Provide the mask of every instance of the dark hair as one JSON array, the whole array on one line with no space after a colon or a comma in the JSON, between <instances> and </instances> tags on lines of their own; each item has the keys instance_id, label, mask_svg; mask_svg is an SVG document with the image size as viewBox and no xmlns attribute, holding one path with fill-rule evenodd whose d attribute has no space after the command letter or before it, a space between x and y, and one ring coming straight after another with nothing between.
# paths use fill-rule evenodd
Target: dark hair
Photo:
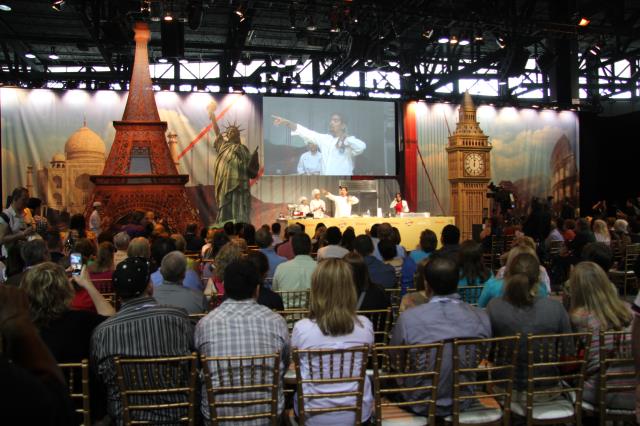
<instances>
[{"instance_id":1,"label":"dark hair","mask_svg":"<svg viewBox=\"0 0 640 426\"><path fill-rule=\"evenodd\" d=\"M230 242L230 237L223 231L219 230L214 233L213 239L211 245L211 249L206 253L206 257L211 259L215 257L224 245Z\"/></svg>"},{"instance_id":2,"label":"dark hair","mask_svg":"<svg viewBox=\"0 0 640 426\"><path fill-rule=\"evenodd\" d=\"M457 292L458 274L458 269L456 261L445 254L434 252L430 257L424 268L424 277L427 284L435 295L448 295Z\"/></svg>"},{"instance_id":3,"label":"dark hair","mask_svg":"<svg viewBox=\"0 0 640 426\"><path fill-rule=\"evenodd\" d=\"M279 234L281 230L281 224L277 222L276 222L271 225L271 230L273 234Z\"/></svg>"},{"instance_id":4,"label":"dark hair","mask_svg":"<svg viewBox=\"0 0 640 426\"><path fill-rule=\"evenodd\" d=\"M82 261L86 264L89 259L96 254L96 248L93 242L86 238L79 238L75 243L73 250L80 253L82 256Z\"/></svg>"},{"instance_id":5,"label":"dark hair","mask_svg":"<svg viewBox=\"0 0 640 426\"><path fill-rule=\"evenodd\" d=\"M52 250L53 249L57 250L62 248L61 246L62 240L59 232L49 232L46 237L47 245L48 249Z\"/></svg>"},{"instance_id":6,"label":"dark hair","mask_svg":"<svg viewBox=\"0 0 640 426\"><path fill-rule=\"evenodd\" d=\"M381 239L378 243L378 250L383 260L391 260L397 256L397 251L396 244L392 241L388 239Z\"/></svg>"},{"instance_id":7,"label":"dark hair","mask_svg":"<svg viewBox=\"0 0 640 426\"><path fill-rule=\"evenodd\" d=\"M12 192L11 197L11 201L7 203L10 204L21 197L22 197L23 194L28 193L28 192L27 188L23 187L16 187Z\"/></svg>"},{"instance_id":8,"label":"dark hair","mask_svg":"<svg viewBox=\"0 0 640 426\"><path fill-rule=\"evenodd\" d=\"M581 256L583 261L590 261L595 263L601 267L605 272L609 271L613 265L613 255L612 251L610 247L604 243L600 242L593 242L586 244L582 251Z\"/></svg>"},{"instance_id":9,"label":"dark hair","mask_svg":"<svg viewBox=\"0 0 640 426\"><path fill-rule=\"evenodd\" d=\"M392 227L391 238L392 241L397 245L399 245L401 242L401 235L398 228L396 227Z\"/></svg>"},{"instance_id":10,"label":"dark hair","mask_svg":"<svg viewBox=\"0 0 640 426\"><path fill-rule=\"evenodd\" d=\"M294 255L306 255L310 254L311 250L311 240L309 236L305 233L296 233L291 238L292 243L292 247Z\"/></svg>"},{"instance_id":11,"label":"dark hair","mask_svg":"<svg viewBox=\"0 0 640 426\"><path fill-rule=\"evenodd\" d=\"M69 229L77 230L78 232L79 238L86 238L86 224L85 217L81 214L75 214L71 216L69 224Z\"/></svg>"},{"instance_id":12,"label":"dark hair","mask_svg":"<svg viewBox=\"0 0 640 426\"><path fill-rule=\"evenodd\" d=\"M252 298L256 289L260 284L260 276L253 262L246 259L239 259L233 261L226 266L223 279L224 285L225 295L231 299L236 300L244 300Z\"/></svg>"},{"instance_id":13,"label":"dark hair","mask_svg":"<svg viewBox=\"0 0 640 426\"><path fill-rule=\"evenodd\" d=\"M460 237L460 230L454 225L448 224L443 228L441 236L442 241L443 245L454 245L459 243Z\"/></svg>"},{"instance_id":14,"label":"dark hair","mask_svg":"<svg viewBox=\"0 0 640 426\"><path fill-rule=\"evenodd\" d=\"M582 218L579 218L576 224L579 231L587 231L591 228L589 228L589 223L586 219Z\"/></svg>"},{"instance_id":15,"label":"dark hair","mask_svg":"<svg viewBox=\"0 0 640 426\"><path fill-rule=\"evenodd\" d=\"M437 246L437 236L431 229L426 229L421 232L420 239L420 247L425 253L430 253L436 250Z\"/></svg>"},{"instance_id":16,"label":"dark hair","mask_svg":"<svg viewBox=\"0 0 640 426\"><path fill-rule=\"evenodd\" d=\"M32 197L28 199L27 204L27 208L31 209L29 210L34 210L40 207L42 203L42 199Z\"/></svg>"},{"instance_id":17,"label":"dark hair","mask_svg":"<svg viewBox=\"0 0 640 426\"><path fill-rule=\"evenodd\" d=\"M29 241L23 244L20 249L20 253L22 258L25 263L25 266L32 266L49 260L49 252L46 244L44 240L40 239L34 239L36 240Z\"/></svg>"},{"instance_id":18,"label":"dark hair","mask_svg":"<svg viewBox=\"0 0 640 426\"><path fill-rule=\"evenodd\" d=\"M354 244L355 251L363 257L370 255L374 250L373 242L369 236L363 234L356 237Z\"/></svg>"},{"instance_id":19,"label":"dark hair","mask_svg":"<svg viewBox=\"0 0 640 426\"><path fill-rule=\"evenodd\" d=\"M462 243L458 254L460 269L460 279L466 280L466 285L477 285L485 282L490 276L490 271L485 266L482 261L482 245L472 240L467 240Z\"/></svg>"},{"instance_id":20,"label":"dark hair","mask_svg":"<svg viewBox=\"0 0 640 426\"><path fill-rule=\"evenodd\" d=\"M152 258L155 262L157 267L160 267L162 260L166 254L176 250L175 240L167 237L157 237L153 242L151 246L151 254Z\"/></svg>"},{"instance_id":21,"label":"dark hair","mask_svg":"<svg viewBox=\"0 0 640 426\"><path fill-rule=\"evenodd\" d=\"M372 225L370 231L370 237L373 238L377 238L378 236L378 229L380 225L381 224L375 223L377 224Z\"/></svg>"},{"instance_id":22,"label":"dark hair","mask_svg":"<svg viewBox=\"0 0 640 426\"><path fill-rule=\"evenodd\" d=\"M269 231L262 228L258 230L257 230L255 234L255 241L256 245L260 248L267 248L271 246L273 242L273 239Z\"/></svg>"},{"instance_id":23,"label":"dark hair","mask_svg":"<svg viewBox=\"0 0 640 426\"><path fill-rule=\"evenodd\" d=\"M354 229L352 227L348 227L344 232L342 235L341 246L350 251L354 251L355 238L356 238Z\"/></svg>"},{"instance_id":24,"label":"dark hair","mask_svg":"<svg viewBox=\"0 0 640 426\"><path fill-rule=\"evenodd\" d=\"M263 252L257 251L251 251L246 257L246 259L253 263L260 276L260 283L262 284L264 280L265 275L269 272L269 262L267 256Z\"/></svg>"},{"instance_id":25,"label":"dark hair","mask_svg":"<svg viewBox=\"0 0 640 426\"><path fill-rule=\"evenodd\" d=\"M256 231L255 227L251 224L248 224L248 223L243 226L241 235L245 240L247 243L247 245L255 245L255 239Z\"/></svg>"},{"instance_id":26,"label":"dark hair","mask_svg":"<svg viewBox=\"0 0 640 426\"><path fill-rule=\"evenodd\" d=\"M223 228L224 232L229 236L235 235L234 234L234 232L235 228L233 222L229 221L225 223L224 222Z\"/></svg>"},{"instance_id":27,"label":"dark hair","mask_svg":"<svg viewBox=\"0 0 640 426\"><path fill-rule=\"evenodd\" d=\"M538 259L534 255L527 253L521 253L512 260L505 274L504 283L505 287L503 299L515 307L531 306L535 299L534 288L538 285L540 272Z\"/></svg>"},{"instance_id":28,"label":"dark hair","mask_svg":"<svg viewBox=\"0 0 640 426\"><path fill-rule=\"evenodd\" d=\"M328 244L333 245L339 244L341 240L342 236L342 234L339 228L335 226L332 226L327 229L326 234L326 241L327 239Z\"/></svg>"},{"instance_id":29,"label":"dark hair","mask_svg":"<svg viewBox=\"0 0 640 426\"><path fill-rule=\"evenodd\" d=\"M238 235L241 236L244 229L245 224L241 222L238 222L234 224L234 235Z\"/></svg>"},{"instance_id":30,"label":"dark hair","mask_svg":"<svg viewBox=\"0 0 640 426\"><path fill-rule=\"evenodd\" d=\"M353 275L353 280L356 287L357 294L360 295L362 292L367 290L371 285L371 283L367 265L364 262L363 257L356 253L351 252L347 254L342 259L347 262L351 267Z\"/></svg>"},{"instance_id":31,"label":"dark hair","mask_svg":"<svg viewBox=\"0 0 640 426\"><path fill-rule=\"evenodd\" d=\"M195 223L190 223L186 226L185 233L191 233L195 234L197 231L197 226L199 226Z\"/></svg>"},{"instance_id":32,"label":"dark hair","mask_svg":"<svg viewBox=\"0 0 640 426\"><path fill-rule=\"evenodd\" d=\"M324 227L326 230L326 225L322 222L318 222L315 228L316 233L321 227Z\"/></svg>"},{"instance_id":33,"label":"dark hair","mask_svg":"<svg viewBox=\"0 0 640 426\"><path fill-rule=\"evenodd\" d=\"M417 291L425 291L425 284L426 280L425 275L425 267L429 261L429 257L426 257L418 262L415 275L414 276L414 286Z\"/></svg>"}]
</instances>

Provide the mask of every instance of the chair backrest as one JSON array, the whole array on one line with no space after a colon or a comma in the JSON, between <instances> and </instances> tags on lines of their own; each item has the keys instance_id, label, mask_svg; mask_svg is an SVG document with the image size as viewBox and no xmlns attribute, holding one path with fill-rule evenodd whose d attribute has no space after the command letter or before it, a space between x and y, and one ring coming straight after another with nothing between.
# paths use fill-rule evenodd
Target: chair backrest
<instances>
[{"instance_id":1,"label":"chair backrest","mask_svg":"<svg viewBox=\"0 0 640 426\"><path fill-rule=\"evenodd\" d=\"M277 291L276 293L280 295L283 301L284 306L286 310L293 309L309 309L310 290L302 290L300 291Z\"/></svg>"},{"instance_id":2,"label":"chair backrest","mask_svg":"<svg viewBox=\"0 0 640 426\"><path fill-rule=\"evenodd\" d=\"M196 313L194 314L188 314L189 318L194 325L198 323L199 321L200 320L205 317L208 313Z\"/></svg>"},{"instance_id":3,"label":"chair backrest","mask_svg":"<svg viewBox=\"0 0 640 426\"><path fill-rule=\"evenodd\" d=\"M361 310L357 311L357 314L367 317L371 322L373 326L375 341L376 344L387 344L389 341L389 334L392 317L392 310L390 306L388 309L368 310Z\"/></svg>"},{"instance_id":4,"label":"chair backrest","mask_svg":"<svg viewBox=\"0 0 640 426\"><path fill-rule=\"evenodd\" d=\"M323 413L351 411L355 413L354 424L361 425L361 420L364 388L367 360L369 349L368 345L342 349L293 349L293 356L296 372L296 378L299 424L303 426L307 415ZM321 403L315 403L315 402L325 400ZM301 375L304 370L305 376ZM343 401L341 405L338 401Z\"/></svg>"},{"instance_id":5,"label":"chair backrest","mask_svg":"<svg viewBox=\"0 0 640 426\"><path fill-rule=\"evenodd\" d=\"M554 257L560 255L560 251L561 253L563 246L564 248L564 241L560 240L554 240L550 242L549 249L549 256Z\"/></svg>"},{"instance_id":6,"label":"chair backrest","mask_svg":"<svg viewBox=\"0 0 640 426\"><path fill-rule=\"evenodd\" d=\"M527 410L527 418L531 421L533 413L533 401L540 396L544 398L565 393L574 393L574 413L577 423L580 424L582 396L587 352L591 342L591 333L576 333L527 335L527 400L526 404Z\"/></svg>"},{"instance_id":7,"label":"chair backrest","mask_svg":"<svg viewBox=\"0 0 640 426\"><path fill-rule=\"evenodd\" d=\"M437 393L443 350L443 343L393 346L377 346L373 348L374 386L376 420L380 425L383 420L383 408L390 406L402 407L407 406L426 405L428 416L428 424L435 424ZM393 397L404 393L402 398Z\"/></svg>"},{"instance_id":8,"label":"chair backrest","mask_svg":"<svg viewBox=\"0 0 640 426\"><path fill-rule=\"evenodd\" d=\"M274 311L282 316L286 322L290 334L293 329L296 322L309 316L309 309L287 309L283 311Z\"/></svg>"},{"instance_id":9,"label":"chair backrest","mask_svg":"<svg viewBox=\"0 0 640 426\"><path fill-rule=\"evenodd\" d=\"M158 358L114 358L117 378L123 409L123 419L125 425L144 423L194 424L194 414L196 383L196 353L190 355Z\"/></svg>"},{"instance_id":10,"label":"chair backrest","mask_svg":"<svg viewBox=\"0 0 640 426\"><path fill-rule=\"evenodd\" d=\"M97 290L104 295L106 293L114 293L114 289L112 283L112 279L108 278L106 279L93 279L91 280Z\"/></svg>"},{"instance_id":11,"label":"chair backrest","mask_svg":"<svg viewBox=\"0 0 640 426\"><path fill-rule=\"evenodd\" d=\"M385 291L389 299L391 305L399 307L401 302L402 296L402 289L398 287L399 288L385 288Z\"/></svg>"},{"instance_id":12,"label":"chair backrest","mask_svg":"<svg viewBox=\"0 0 640 426\"><path fill-rule=\"evenodd\" d=\"M513 385L513 381L520 340L520 335L503 337L478 339L458 339L454 340L453 355L453 425L459 424L460 415L464 401L478 398L477 394L481 393L483 398L495 399L503 409L502 421L505 426L510 424L510 408Z\"/></svg>"},{"instance_id":13,"label":"chair backrest","mask_svg":"<svg viewBox=\"0 0 640 426\"><path fill-rule=\"evenodd\" d=\"M632 346L633 340L631 331L611 331L607 332L601 332L599 336L599 354L600 366L599 373L600 377L599 384L599 396L598 401L600 413L607 413L607 416L601 414L601 425L610 416L607 412L607 395L614 393L618 394L625 393L630 394L632 400L636 387L636 377L634 360L632 350Z\"/></svg>"},{"instance_id":14,"label":"chair backrest","mask_svg":"<svg viewBox=\"0 0 640 426\"><path fill-rule=\"evenodd\" d=\"M58 364L65 377L70 396L75 408L75 412L82 418L82 424L85 426L91 425L90 402L89 375L89 360L85 359L78 363L66 363Z\"/></svg>"},{"instance_id":15,"label":"chair backrest","mask_svg":"<svg viewBox=\"0 0 640 426\"><path fill-rule=\"evenodd\" d=\"M636 243L632 244L627 244L624 261L624 271L626 272L633 271L635 262L637 258L640 253L640 244ZM634 271L637 273L640 271Z\"/></svg>"},{"instance_id":16,"label":"chair backrest","mask_svg":"<svg viewBox=\"0 0 640 426\"><path fill-rule=\"evenodd\" d=\"M269 419L272 426L276 426L278 422L278 395L281 388L280 353L250 356L209 357L201 356L201 363L204 370L210 415L210 419L213 425L217 425L223 422L232 422L236 423L259 419Z\"/></svg>"},{"instance_id":17,"label":"chair backrest","mask_svg":"<svg viewBox=\"0 0 640 426\"><path fill-rule=\"evenodd\" d=\"M478 300L484 286L480 285L473 285L469 286L458 286L458 293L463 301L471 305L476 306L478 305Z\"/></svg>"}]
</instances>

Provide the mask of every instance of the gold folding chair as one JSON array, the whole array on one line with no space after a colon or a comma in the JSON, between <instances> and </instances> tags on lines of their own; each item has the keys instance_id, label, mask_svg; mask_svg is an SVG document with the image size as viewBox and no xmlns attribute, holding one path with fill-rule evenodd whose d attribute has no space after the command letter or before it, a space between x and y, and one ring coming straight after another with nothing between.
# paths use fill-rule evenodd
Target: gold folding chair
<instances>
[{"instance_id":1,"label":"gold folding chair","mask_svg":"<svg viewBox=\"0 0 640 426\"><path fill-rule=\"evenodd\" d=\"M448 422L452 422L454 426L462 424L485 425L502 425L506 426L510 425L510 412L513 380L520 339L520 335L514 336L479 339L455 339L453 346L453 414L444 419Z\"/></svg>"},{"instance_id":2,"label":"gold folding chair","mask_svg":"<svg viewBox=\"0 0 640 426\"><path fill-rule=\"evenodd\" d=\"M632 351L632 335L630 331L611 331L609 332L601 332L599 336L599 364L598 402L597 406L583 400L582 407L585 411L599 415L599 422L601 426L605 426L607 421L621 421L633 424L636 419L634 410L613 407L610 401L614 398L628 398L629 402L635 400L636 381L635 366Z\"/></svg>"},{"instance_id":3,"label":"gold folding chair","mask_svg":"<svg viewBox=\"0 0 640 426\"><path fill-rule=\"evenodd\" d=\"M198 323L201 319L205 317L208 313L198 313L194 314L188 314L189 318L194 325Z\"/></svg>"},{"instance_id":4,"label":"gold folding chair","mask_svg":"<svg viewBox=\"0 0 640 426\"><path fill-rule=\"evenodd\" d=\"M107 294L114 293L114 289L112 283L112 279L93 279L91 280L94 286L100 293L104 295L105 293Z\"/></svg>"},{"instance_id":5,"label":"gold folding chair","mask_svg":"<svg viewBox=\"0 0 640 426\"><path fill-rule=\"evenodd\" d=\"M590 347L591 333L547 334L535 335L527 334L527 378L526 397L523 402L514 396L511 403L511 412L526 419L527 426L538 424L563 423L568 422L581 425L582 419L582 411L581 407L587 351L582 349Z\"/></svg>"},{"instance_id":6,"label":"gold folding chair","mask_svg":"<svg viewBox=\"0 0 640 426\"><path fill-rule=\"evenodd\" d=\"M469 286L458 286L458 293L463 301L473 306L478 306L478 300L482 291L485 286L479 285L473 285Z\"/></svg>"},{"instance_id":7,"label":"gold folding chair","mask_svg":"<svg viewBox=\"0 0 640 426\"><path fill-rule=\"evenodd\" d=\"M66 363L58 364L64 375L71 399L74 403L75 411L82 420L82 425L87 426L91 425L90 402L89 375L89 360L85 359L78 363Z\"/></svg>"},{"instance_id":8,"label":"gold folding chair","mask_svg":"<svg viewBox=\"0 0 640 426\"><path fill-rule=\"evenodd\" d=\"M388 344L389 340L389 334L391 323L391 319L392 311L390 307L386 309L370 310L361 310L357 311L357 314L367 317L371 322L373 326L375 341L376 344Z\"/></svg>"},{"instance_id":9,"label":"gold folding chair","mask_svg":"<svg viewBox=\"0 0 640 426\"><path fill-rule=\"evenodd\" d=\"M279 421L278 395L281 388L280 353L266 355L246 356L212 357L201 356L205 379L211 423L215 426L227 422L235 424L246 421L261 419L268 419L272 426L277 426Z\"/></svg>"},{"instance_id":10,"label":"gold folding chair","mask_svg":"<svg viewBox=\"0 0 640 426\"><path fill-rule=\"evenodd\" d=\"M373 353L374 372L373 376L375 403L375 420L377 425L389 424L416 425L435 425L435 420L437 393L443 350L443 343L391 346L374 346ZM421 416L402 409L402 407L413 407L425 406L426 416Z\"/></svg>"},{"instance_id":11,"label":"gold folding chair","mask_svg":"<svg viewBox=\"0 0 640 426\"><path fill-rule=\"evenodd\" d=\"M296 373L296 379L299 425L304 426L307 416L318 415L323 413L340 412L354 412L355 416L354 422L357 426L361 425L362 410L366 368L369 346L359 346L345 349L293 349L293 357ZM341 385L347 390L322 392L322 385ZM329 401L332 406L323 408L313 407L313 402L323 399ZM347 400L341 406L336 400ZM315 393L309 390L315 388ZM301 375L304 370L305 376Z\"/></svg>"},{"instance_id":12,"label":"gold folding chair","mask_svg":"<svg viewBox=\"0 0 640 426\"><path fill-rule=\"evenodd\" d=\"M281 296L284 306L286 310L295 309L309 309L310 290L302 290L300 291L276 291L277 294Z\"/></svg>"},{"instance_id":13,"label":"gold folding chair","mask_svg":"<svg viewBox=\"0 0 640 426\"><path fill-rule=\"evenodd\" d=\"M196 353L190 355L158 358L115 358L116 375L123 408L123 419L125 425L141 424L181 424L194 425L194 412L196 389Z\"/></svg>"},{"instance_id":14,"label":"gold folding chair","mask_svg":"<svg viewBox=\"0 0 640 426\"><path fill-rule=\"evenodd\" d=\"M296 322L309 316L309 309L286 309L283 311L273 311L279 314L285 319L290 334L292 332Z\"/></svg>"},{"instance_id":15,"label":"gold folding chair","mask_svg":"<svg viewBox=\"0 0 640 426\"><path fill-rule=\"evenodd\" d=\"M640 253L640 244L627 244L625 254L621 259L621 266L616 270L609 271L609 275L612 282L618 286L622 286L624 298L627 294L628 284L637 285L637 275L634 269L635 263Z\"/></svg>"}]
</instances>

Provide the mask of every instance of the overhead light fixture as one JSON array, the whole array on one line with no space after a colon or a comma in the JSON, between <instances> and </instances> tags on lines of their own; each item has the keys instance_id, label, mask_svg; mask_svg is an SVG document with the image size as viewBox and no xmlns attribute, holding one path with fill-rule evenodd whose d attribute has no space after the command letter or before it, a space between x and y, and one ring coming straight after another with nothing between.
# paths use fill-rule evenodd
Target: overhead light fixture
<instances>
[{"instance_id":1,"label":"overhead light fixture","mask_svg":"<svg viewBox=\"0 0 640 426\"><path fill-rule=\"evenodd\" d=\"M246 19L245 13L246 15L246 5L243 1L243 3L241 3L235 11L234 13L237 15L241 23L242 22Z\"/></svg>"},{"instance_id":2,"label":"overhead light fixture","mask_svg":"<svg viewBox=\"0 0 640 426\"><path fill-rule=\"evenodd\" d=\"M474 41L479 42L484 41L483 35L482 32L476 32L474 36Z\"/></svg>"},{"instance_id":3,"label":"overhead light fixture","mask_svg":"<svg viewBox=\"0 0 640 426\"><path fill-rule=\"evenodd\" d=\"M296 29L296 14L295 3L292 2L289 7L289 11L290 29L292 29L292 30Z\"/></svg>"},{"instance_id":4,"label":"overhead light fixture","mask_svg":"<svg viewBox=\"0 0 640 426\"><path fill-rule=\"evenodd\" d=\"M464 46L469 45L470 43L470 39L467 35L469 34L462 34L459 41L459 45Z\"/></svg>"},{"instance_id":5,"label":"overhead light fixture","mask_svg":"<svg viewBox=\"0 0 640 426\"><path fill-rule=\"evenodd\" d=\"M504 86L502 85L507 85L507 81L505 80L500 80L498 81L498 85Z\"/></svg>"},{"instance_id":6,"label":"overhead light fixture","mask_svg":"<svg viewBox=\"0 0 640 426\"><path fill-rule=\"evenodd\" d=\"M421 36L426 39L430 39L433 35L434 31L432 28L427 28L422 31Z\"/></svg>"},{"instance_id":7,"label":"overhead light fixture","mask_svg":"<svg viewBox=\"0 0 640 426\"><path fill-rule=\"evenodd\" d=\"M458 44L459 40L458 40L457 36L454 35L450 37L449 43L452 44Z\"/></svg>"},{"instance_id":8,"label":"overhead light fixture","mask_svg":"<svg viewBox=\"0 0 640 426\"><path fill-rule=\"evenodd\" d=\"M183 65L186 65L190 62L185 58L182 59L181 60L180 58L179 63Z\"/></svg>"},{"instance_id":9,"label":"overhead light fixture","mask_svg":"<svg viewBox=\"0 0 640 426\"><path fill-rule=\"evenodd\" d=\"M306 28L309 31L316 31L317 27L314 20L313 16L309 16L308 21Z\"/></svg>"},{"instance_id":10,"label":"overhead light fixture","mask_svg":"<svg viewBox=\"0 0 640 426\"><path fill-rule=\"evenodd\" d=\"M29 59L34 59L36 58L35 54L34 54L30 52L29 52L24 55L24 56Z\"/></svg>"},{"instance_id":11,"label":"overhead light fixture","mask_svg":"<svg viewBox=\"0 0 640 426\"><path fill-rule=\"evenodd\" d=\"M507 45L505 37L500 35L496 37L496 42L497 44L500 49L504 49L506 46Z\"/></svg>"},{"instance_id":12,"label":"overhead light fixture","mask_svg":"<svg viewBox=\"0 0 640 426\"><path fill-rule=\"evenodd\" d=\"M170 12L171 11L167 11L163 19L165 20L163 21L169 22L173 21L173 18Z\"/></svg>"},{"instance_id":13,"label":"overhead light fixture","mask_svg":"<svg viewBox=\"0 0 640 426\"><path fill-rule=\"evenodd\" d=\"M596 56L599 55L602 49L602 43L599 41L598 41L589 49L589 53L592 55Z\"/></svg>"},{"instance_id":14,"label":"overhead light fixture","mask_svg":"<svg viewBox=\"0 0 640 426\"><path fill-rule=\"evenodd\" d=\"M49 55L48 54L49 59L56 60L60 59L59 58L59 55L56 54L55 47L51 47L51 51Z\"/></svg>"},{"instance_id":15,"label":"overhead light fixture","mask_svg":"<svg viewBox=\"0 0 640 426\"><path fill-rule=\"evenodd\" d=\"M437 43L444 44L449 43L450 39L448 36L449 35L442 34L444 35L440 35L437 41L439 42Z\"/></svg>"},{"instance_id":16,"label":"overhead light fixture","mask_svg":"<svg viewBox=\"0 0 640 426\"><path fill-rule=\"evenodd\" d=\"M589 25L591 21L591 20L586 17L582 16L579 20L577 25L583 27L585 27Z\"/></svg>"},{"instance_id":17,"label":"overhead light fixture","mask_svg":"<svg viewBox=\"0 0 640 426\"><path fill-rule=\"evenodd\" d=\"M158 61L159 63L163 63L163 64L168 62L168 59L164 58L159 58Z\"/></svg>"},{"instance_id":18,"label":"overhead light fixture","mask_svg":"<svg viewBox=\"0 0 640 426\"><path fill-rule=\"evenodd\" d=\"M61 11L65 3L65 0L52 0L51 4L53 9L57 11Z\"/></svg>"},{"instance_id":19,"label":"overhead light fixture","mask_svg":"<svg viewBox=\"0 0 640 426\"><path fill-rule=\"evenodd\" d=\"M11 6L10 6L7 4L2 3L1 5L0 3L0 11L3 11L8 12L12 10Z\"/></svg>"}]
</instances>

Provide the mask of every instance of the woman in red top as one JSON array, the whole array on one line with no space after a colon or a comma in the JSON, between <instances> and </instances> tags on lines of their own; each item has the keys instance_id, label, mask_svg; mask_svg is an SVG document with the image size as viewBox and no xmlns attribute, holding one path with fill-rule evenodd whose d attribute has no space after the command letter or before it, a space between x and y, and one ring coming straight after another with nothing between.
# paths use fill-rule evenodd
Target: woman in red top
<instances>
[{"instance_id":1,"label":"woman in red top","mask_svg":"<svg viewBox=\"0 0 640 426\"><path fill-rule=\"evenodd\" d=\"M114 268L114 245L110 242L102 242L98 248L96 259L87 268L89 274L89 278L100 293L113 293L113 288L111 282L112 275ZM94 312L96 311L94 303L85 289L78 289L71 303L71 309L86 310Z\"/></svg>"},{"instance_id":2,"label":"woman in red top","mask_svg":"<svg viewBox=\"0 0 640 426\"><path fill-rule=\"evenodd\" d=\"M406 201L402 199L402 196L400 192L396 193L395 198L391 203L389 208L395 210L396 215L397 214L410 212Z\"/></svg>"}]
</instances>

